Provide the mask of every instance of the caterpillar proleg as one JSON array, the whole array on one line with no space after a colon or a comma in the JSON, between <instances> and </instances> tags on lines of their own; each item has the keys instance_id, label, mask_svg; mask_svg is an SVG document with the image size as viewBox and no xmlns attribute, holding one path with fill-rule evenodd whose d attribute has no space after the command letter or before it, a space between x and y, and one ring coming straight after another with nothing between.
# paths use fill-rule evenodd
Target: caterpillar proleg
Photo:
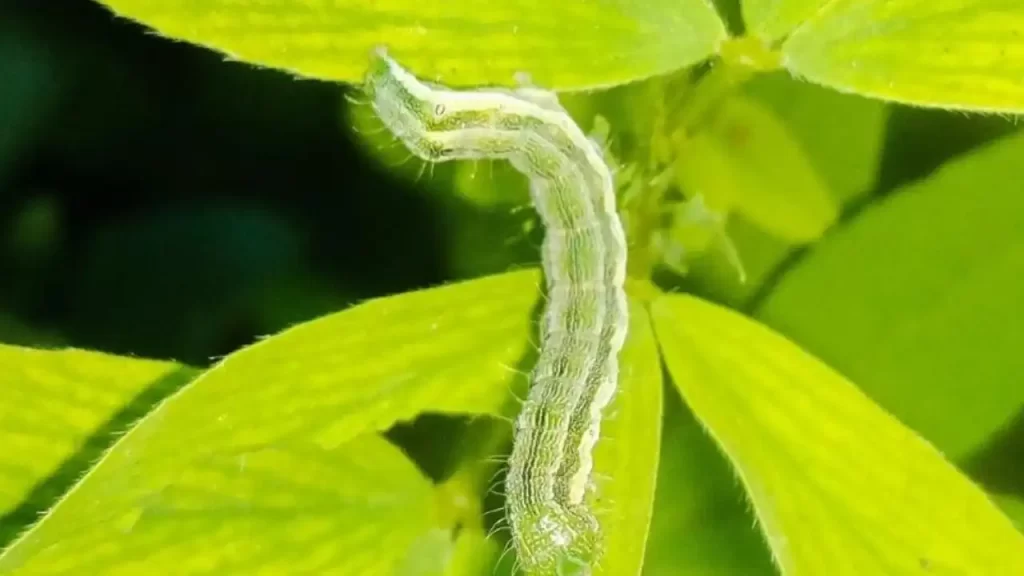
<instances>
[{"instance_id":1,"label":"caterpillar proleg","mask_svg":"<svg viewBox=\"0 0 1024 576\"><path fill-rule=\"evenodd\" d=\"M542 319L540 355L531 375L530 391L515 424L514 442L506 482L506 511L520 566L527 574L550 575L589 574L602 553L600 526L586 499L591 482L592 452L600 434L601 414L617 387L618 355L624 343L628 320L624 284L627 247L623 227L616 211L613 177L601 150L580 129L551 93L532 87L515 90L492 88L458 91L420 81L379 49L364 86L371 103L386 127L418 157L431 163L460 159L504 159L529 178L531 199L546 229L541 250L548 302Z\"/></svg>"}]
</instances>

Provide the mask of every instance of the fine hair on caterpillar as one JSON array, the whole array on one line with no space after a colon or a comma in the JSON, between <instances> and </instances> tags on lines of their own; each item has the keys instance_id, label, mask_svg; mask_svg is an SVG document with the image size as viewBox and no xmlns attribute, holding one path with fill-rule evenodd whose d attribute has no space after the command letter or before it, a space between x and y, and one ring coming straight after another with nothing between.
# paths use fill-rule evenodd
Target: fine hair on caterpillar
<instances>
[{"instance_id":1,"label":"fine hair on caterpillar","mask_svg":"<svg viewBox=\"0 0 1024 576\"><path fill-rule=\"evenodd\" d=\"M348 126L352 134L360 144L372 150L375 157L391 170L410 178L413 182L420 183L433 180L436 163L424 160L408 150L401 141L393 137L392 133L375 112L372 103L366 96L365 92L345 92L344 99L346 103L344 111Z\"/></svg>"},{"instance_id":2,"label":"fine hair on caterpillar","mask_svg":"<svg viewBox=\"0 0 1024 576\"><path fill-rule=\"evenodd\" d=\"M514 425L514 440L505 480L507 521L519 565L527 574L550 575L590 574L602 555L602 532L588 496L592 493L593 450L600 435L601 415L617 388L619 356L629 320L624 285L627 247L623 227L616 211L613 176L600 144L587 137L551 93L534 87L454 90L417 79L381 50L377 50L363 88L380 121L417 157L428 162L489 159L506 161L528 178L531 201L545 229L541 252L546 298L541 323L538 359L530 375L530 388Z\"/></svg>"},{"instance_id":3,"label":"fine hair on caterpillar","mask_svg":"<svg viewBox=\"0 0 1024 576\"><path fill-rule=\"evenodd\" d=\"M540 242L534 235L539 226L529 198L526 194L525 178L522 187L517 186L522 175L505 167L505 161L488 158L479 158L453 166L441 168L437 162L423 159L413 153L389 129L376 113L365 91L346 91L343 95L345 103L343 112L349 132L355 143L393 173L426 189L435 189L442 185L451 185L458 201L444 204L446 210L457 213L466 209L484 209L483 216L495 224L489 230L502 236L499 246L510 250L509 254L520 263L526 262L524 250L528 247L536 249Z\"/></svg>"}]
</instances>

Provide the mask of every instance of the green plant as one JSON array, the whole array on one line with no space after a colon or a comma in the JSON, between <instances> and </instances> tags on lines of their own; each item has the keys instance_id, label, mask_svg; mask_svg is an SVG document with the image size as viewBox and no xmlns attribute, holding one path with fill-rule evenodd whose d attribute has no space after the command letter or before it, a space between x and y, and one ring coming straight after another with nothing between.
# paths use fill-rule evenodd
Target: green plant
<instances>
[{"instance_id":1,"label":"green plant","mask_svg":"<svg viewBox=\"0 0 1024 576\"><path fill-rule=\"evenodd\" d=\"M1024 7L1011 0L748 0L741 6L747 34L729 35L714 8L703 0L515 3L269 0L107 0L106 5L173 38L200 43L250 62L327 80L358 83L374 46L381 43L417 74L452 85L509 84L523 71L538 85L559 90L581 124L599 114L611 121L610 142L622 166L620 209L630 232L631 323L617 396L596 453L607 553L598 571L609 574L1018 574L1024 572L1024 538L979 486L960 471L1022 410L1018 332L1010 319L1023 317L1016 279L1022 269L1022 134L1006 137L869 207L778 282L765 280L793 245L816 242L834 225L843 205L865 197L874 181L885 111L879 101L847 97L789 79L789 73L831 88L916 105L1011 113L1024 111ZM0 555L0 574L183 573L488 574L502 549L483 500L512 431L508 425L534 356L532 311L539 301L540 274L528 269L370 302L293 328L231 355L211 370L83 352L0 347L5 384L0 390L0 511L32 499L54 506ZM379 432L425 414L471 415L444 470L430 478ZM718 218L744 218L760 235L729 230L750 279L739 291L716 225L693 227L692 208L699 197ZM512 174L499 172L486 194L459 166L452 179L458 192L482 202L519 203L522 191ZM843 372L844 377L763 324L707 300L672 293L681 283L739 307L792 337ZM98 459L80 482L37 483ZM686 405L663 394L663 369ZM1019 518L1019 498L1007 493L998 502ZM358 106L350 112L356 126L374 122ZM746 495L758 520L756 531L740 494ZM367 130L368 150L378 152L381 142ZM677 416L662 430L662 406ZM179 391L154 409L154 399Z\"/></svg>"}]
</instances>

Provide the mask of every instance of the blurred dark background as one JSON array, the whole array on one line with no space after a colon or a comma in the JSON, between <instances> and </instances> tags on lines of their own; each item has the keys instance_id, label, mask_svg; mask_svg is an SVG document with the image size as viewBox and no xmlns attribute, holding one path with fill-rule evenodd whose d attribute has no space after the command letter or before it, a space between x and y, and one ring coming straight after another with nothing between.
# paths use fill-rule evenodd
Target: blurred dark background
<instances>
[{"instance_id":1,"label":"blurred dark background","mask_svg":"<svg viewBox=\"0 0 1024 576\"><path fill-rule=\"evenodd\" d=\"M87 0L0 0L0 317L0 341L55 339L78 346L203 363L282 326L343 307L356 300L439 283L447 274L444 255L438 244L437 216L428 199L367 158L345 129L341 86L295 79L285 74L227 62L215 53L154 37Z\"/></svg>"},{"instance_id":2,"label":"blurred dark background","mask_svg":"<svg viewBox=\"0 0 1024 576\"><path fill-rule=\"evenodd\" d=\"M441 190L426 194L370 157L346 127L342 86L296 79L283 73L226 61L219 54L153 36L139 26L116 18L89 0L0 0L0 341L39 345L62 344L201 364L292 323L334 311L365 298L433 285L450 279L492 272L532 258L535 242L523 242L505 208L495 211L457 203ZM900 108L892 115L878 194L928 172L944 160L1009 128L1004 119L971 117Z\"/></svg>"}]
</instances>

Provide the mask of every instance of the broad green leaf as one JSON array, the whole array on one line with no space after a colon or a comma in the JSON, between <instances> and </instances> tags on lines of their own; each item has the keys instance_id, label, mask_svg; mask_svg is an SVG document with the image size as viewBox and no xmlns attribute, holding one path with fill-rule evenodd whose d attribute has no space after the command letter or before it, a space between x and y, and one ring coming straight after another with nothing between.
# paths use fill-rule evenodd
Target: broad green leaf
<instances>
[{"instance_id":1,"label":"broad green leaf","mask_svg":"<svg viewBox=\"0 0 1024 576\"><path fill-rule=\"evenodd\" d=\"M753 99L737 96L722 103L707 127L686 142L678 154L677 173L681 185L693 195L700 194L707 197L709 208L735 212L775 235L794 242L807 242L818 238L836 219L838 212L836 203L807 154L782 121L767 108Z\"/></svg>"},{"instance_id":2,"label":"broad green leaf","mask_svg":"<svg viewBox=\"0 0 1024 576\"><path fill-rule=\"evenodd\" d=\"M484 576L492 574L493 567L503 551L496 537L488 537L478 526L461 532L456 540L444 574L448 576Z\"/></svg>"},{"instance_id":3,"label":"broad green leaf","mask_svg":"<svg viewBox=\"0 0 1024 576\"><path fill-rule=\"evenodd\" d=\"M998 495L994 497L996 502L1011 520L1013 520L1018 529L1024 532L1024 500L1018 497L1007 495Z\"/></svg>"},{"instance_id":4,"label":"broad green leaf","mask_svg":"<svg viewBox=\"0 0 1024 576\"><path fill-rule=\"evenodd\" d=\"M754 516L747 503L741 486L726 460L701 425L681 402L678 396L673 394L666 398L665 422L656 494L656 502L643 572L645 576L777 576L767 546L754 523Z\"/></svg>"},{"instance_id":5,"label":"broad green leaf","mask_svg":"<svg viewBox=\"0 0 1024 576\"><path fill-rule=\"evenodd\" d=\"M1024 111L1024 34L1024 4L1017 0L832 0L791 35L782 46L784 64L794 74L844 92L852 92L914 105L1011 113Z\"/></svg>"},{"instance_id":6,"label":"broad green leaf","mask_svg":"<svg viewBox=\"0 0 1024 576\"><path fill-rule=\"evenodd\" d=\"M452 539L450 530L438 526L427 530L412 542L411 546L400 562L391 569L392 573L404 576L444 576L456 543Z\"/></svg>"},{"instance_id":7,"label":"broad green leaf","mask_svg":"<svg viewBox=\"0 0 1024 576\"><path fill-rule=\"evenodd\" d=\"M983 445L968 455L957 460L958 465L990 492L998 494L1019 494L1024 496L1024 408L1022 408L1011 423L988 438Z\"/></svg>"},{"instance_id":8,"label":"broad green leaf","mask_svg":"<svg viewBox=\"0 0 1024 576\"><path fill-rule=\"evenodd\" d=\"M684 398L730 460L742 480L780 568L785 576L891 574L1024 574L1024 537L977 486L965 477L934 448L879 407L837 373L769 329L730 310L689 296L663 296L652 304L652 317L670 375Z\"/></svg>"},{"instance_id":9,"label":"broad green leaf","mask_svg":"<svg viewBox=\"0 0 1024 576\"><path fill-rule=\"evenodd\" d=\"M1024 343L1024 326L1007 319L1024 317L1024 300L1020 299L1019 281L1024 271L1024 132L947 165L930 178L907 187L874 206L824 241L784 278L758 310L758 317L798 342L858 384L869 395L957 462L986 441L992 434L1006 426L1024 405L1024 389L1018 380L1024 366L1019 350Z\"/></svg>"},{"instance_id":10,"label":"broad green leaf","mask_svg":"<svg viewBox=\"0 0 1024 576\"><path fill-rule=\"evenodd\" d=\"M747 32L755 35L767 43L772 43L784 37L813 15L823 6L827 4L829 0L742 0L742 6L743 18Z\"/></svg>"},{"instance_id":11,"label":"broad green leaf","mask_svg":"<svg viewBox=\"0 0 1024 576\"><path fill-rule=\"evenodd\" d=\"M888 117L888 107L882 102L854 95L843 94L805 82L795 80L784 71L756 76L744 85L743 93L770 109L784 124L827 188L834 203L842 204L868 194L874 186L878 173ZM734 305L742 305L760 290L761 285L792 251L791 244L770 235L743 218L731 218L726 233L735 246L747 275L746 283L738 282L734 266L723 252L711 251L693 263L689 280L703 294Z\"/></svg>"},{"instance_id":12,"label":"broad green leaf","mask_svg":"<svg viewBox=\"0 0 1024 576\"><path fill-rule=\"evenodd\" d=\"M640 575L654 503L661 433L663 384L660 361L647 310L635 300L630 302L630 328L625 345L620 355L619 387L602 423L601 438L595 449L593 474L596 479L598 516L603 532L605 552L595 573L616 576Z\"/></svg>"},{"instance_id":13,"label":"broad green leaf","mask_svg":"<svg viewBox=\"0 0 1024 576\"><path fill-rule=\"evenodd\" d=\"M32 521L80 476L125 427L142 414L133 414L133 403L151 404L195 376L196 371L173 363L134 359L72 349L47 351L0 344L0 480L0 517L18 511L22 517L7 517L0 529L0 543L22 523Z\"/></svg>"},{"instance_id":14,"label":"broad green leaf","mask_svg":"<svg viewBox=\"0 0 1024 576\"><path fill-rule=\"evenodd\" d=\"M37 550L82 526L132 517L152 499L160 499L175 477L199 474L204 463L243 462L246 455L301 441L329 450L359 435L388 427L423 412L456 413L501 413L517 377L516 366L530 349L531 309L538 298L538 273L529 270L380 299L295 327L231 355L160 406L134 427L46 518L24 539L22 549Z\"/></svg>"},{"instance_id":15,"label":"broad green leaf","mask_svg":"<svg viewBox=\"0 0 1024 576\"><path fill-rule=\"evenodd\" d=\"M889 107L885 103L856 95L846 94L794 79L783 71L756 76L744 85L744 93L769 109L785 124L787 130L798 143L835 200L844 203L869 193L874 186L877 178L885 139Z\"/></svg>"},{"instance_id":16,"label":"broad green leaf","mask_svg":"<svg viewBox=\"0 0 1024 576\"><path fill-rule=\"evenodd\" d=\"M165 36L210 47L243 61L287 70L299 75L325 80L361 83L372 49L384 44L393 57L418 75L451 85L514 84L518 74L526 73L539 85L554 89L584 89L620 84L686 67L713 54L725 36L724 27L709 0L655 0L644 2L622 0L549 2L544 0L514 0L498 3L483 3L472 0L429 1L399 0L313 2L307 0L101 0L116 13L143 22Z\"/></svg>"},{"instance_id":17,"label":"broad green leaf","mask_svg":"<svg viewBox=\"0 0 1024 576\"><path fill-rule=\"evenodd\" d=\"M107 519L81 525L77 530L48 521L0 557L0 574L190 574L351 574L391 576L398 567L420 565L438 541L434 525L433 486L400 451L377 435L366 435L336 449L325 449L307 442L285 443L232 453L221 453L185 469L149 497ZM63 506L51 518L62 518Z\"/></svg>"}]
</instances>

